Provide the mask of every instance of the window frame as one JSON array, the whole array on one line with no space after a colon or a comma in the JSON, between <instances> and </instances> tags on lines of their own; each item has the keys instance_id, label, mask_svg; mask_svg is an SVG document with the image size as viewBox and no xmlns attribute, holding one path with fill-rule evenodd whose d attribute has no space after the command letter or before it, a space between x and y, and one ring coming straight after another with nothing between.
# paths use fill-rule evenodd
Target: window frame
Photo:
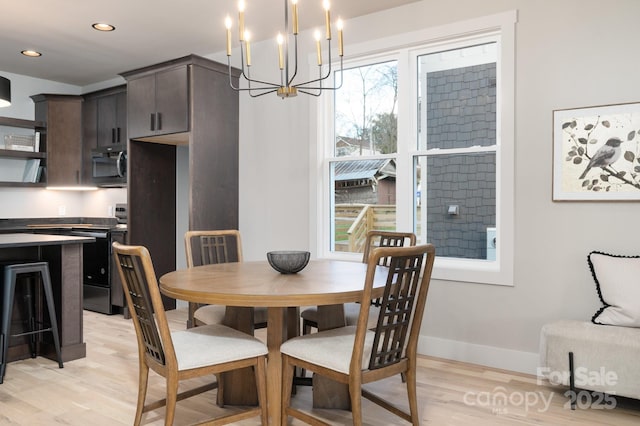
<instances>
[{"instance_id":1,"label":"window frame","mask_svg":"<svg viewBox=\"0 0 640 426\"><path fill-rule=\"evenodd\" d=\"M418 149L417 132L418 56L425 53L489 40L498 42L497 62L496 161L496 236L498 242L495 261L471 259L436 257L432 278L444 280L513 286L514 276L514 208L515 80L515 25L517 21L517 11L509 11L497 14L348 46L349 58L344 60L345 68L349 68L392 59L398 60L398 145L396 154L367 157L334 157L332 146L334 142L333 94L325 94L319 99L317 111L311 110L311 122L317 122L315 129L310 129L312 140L316 140L316 150L311 159L317 166L310 171L310 182L318 208L311 209L317 216L311 217L312 241L316 241L318 257L359 261L362 254L331 251L331 212L333 192L330 186L330 164L336 160L378 158L395 158L398 172L396 183L396 220L398 230L414 230L413 164L414 159L427 153Z\"/></svg>"}]
</instances>

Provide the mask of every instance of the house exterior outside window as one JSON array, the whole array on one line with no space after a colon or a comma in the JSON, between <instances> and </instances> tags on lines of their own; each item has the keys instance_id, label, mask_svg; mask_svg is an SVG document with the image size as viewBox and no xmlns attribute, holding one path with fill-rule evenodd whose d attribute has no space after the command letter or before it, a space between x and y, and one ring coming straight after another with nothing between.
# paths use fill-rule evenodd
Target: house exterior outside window
<instances>
[{"instance_id":1,"label":"house exterior outside window","mask_svg":"<svg viewBox=\"0 0 640 426\"><path fill-rule=\"evenodd\" d=\"M321 257L361 259L362 240L368 229L382 229L415 232L419 243L434 243L437 255L433 278L505 285L513 285L513 185L514 121L513 112L515 11L465 22L465 31L454 25L355 47L357 60L345 62L343 87L332 96L326 96L319 111L318 188L318 203L321 213L318 240Z\"/></svg>"}]
</instances>

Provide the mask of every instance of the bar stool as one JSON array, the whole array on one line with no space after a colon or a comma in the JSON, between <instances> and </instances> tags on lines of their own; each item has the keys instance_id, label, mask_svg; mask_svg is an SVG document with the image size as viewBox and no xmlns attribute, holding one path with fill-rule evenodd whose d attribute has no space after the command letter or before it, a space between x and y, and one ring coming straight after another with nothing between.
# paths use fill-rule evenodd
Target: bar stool
<instances>
[{"instance_id":1,"label":"bar stool","mask_svg":"<svg viewBox=\"0 0 640 426\"><path fill-rule=\"evenodd\" d=\"M48 263L35 261L26 263L15 262L3 263L4 273L1 329L0 338L1 349L0 384L2 384L6 369L9 341L11 337L30 336L31 357L36 358L35 335L47 332L52 332L59 368L63 368L53 294ZM39 273L43 287L49 316L49 327L36 327L35 301L32 295L30 282L17 279L20 274ZM11 336L11 325L16 285L19 281L27 284L26 292L28 320L28 330Z\"/></svg>"}]
</instances>

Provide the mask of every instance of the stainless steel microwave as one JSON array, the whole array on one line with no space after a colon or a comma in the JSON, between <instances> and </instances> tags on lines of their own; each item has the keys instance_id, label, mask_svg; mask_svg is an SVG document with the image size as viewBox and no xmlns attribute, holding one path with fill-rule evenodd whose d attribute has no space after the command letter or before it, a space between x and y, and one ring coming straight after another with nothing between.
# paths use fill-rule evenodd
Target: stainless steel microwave
<instances>
[{"instance_id":1,"label":"stainless steel microwave","mask_svg":"<svg viewBox=\"0 0 640 426\"><path fill-rule=\"evenodd\" d=\"M97 148L92 150L92 178L94 183L99 186L106 187L119 187L126 186L127 178L127 160L126 145L115 145Z\"/></svg>"}]
</instances>

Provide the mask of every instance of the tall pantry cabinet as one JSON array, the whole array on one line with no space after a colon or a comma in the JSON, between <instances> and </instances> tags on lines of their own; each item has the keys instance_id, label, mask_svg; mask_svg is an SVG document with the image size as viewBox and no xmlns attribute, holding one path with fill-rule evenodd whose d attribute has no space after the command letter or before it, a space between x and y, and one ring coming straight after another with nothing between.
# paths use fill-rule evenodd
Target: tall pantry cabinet
<instances>
[{"instance_id":1,"label":"tall pantry cabinet","mask_svg":"<svg viewBox=\"0 0 640 426\"><path fill-rule=\"evenodd\" d=\"M149 249L158 276L176 269L176 146L187 145L189 153L189 173L188 200L189 230L238 229L238 123L239 105L238 94L229 87L228 66L194 55L189 56L120 74L127 80L127 109L129 142L128 155L129 166L128 191L128 236L130 244L143 245ZM163 301L168 309L175 307L175 301L167 298ZM234 70L234 84L237 84L238 73Z\"/></svg>"}]
</instances>

